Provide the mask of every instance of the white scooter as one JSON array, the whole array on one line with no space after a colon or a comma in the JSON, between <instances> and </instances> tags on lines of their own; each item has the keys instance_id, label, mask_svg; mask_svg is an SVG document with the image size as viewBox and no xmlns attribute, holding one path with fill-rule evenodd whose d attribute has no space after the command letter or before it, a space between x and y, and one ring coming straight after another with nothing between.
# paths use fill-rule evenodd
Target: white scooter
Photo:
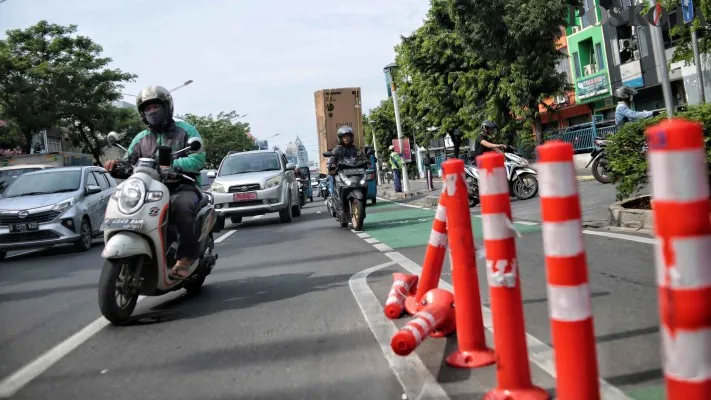
<instances>
[{"instance_id":1,"label":"white scooter","mask_svg":"<svg viewBox=\"0 0 711 400\"><path fill-rule=\"evenodd\" d=\"M215 222L214 200L209 193L198 191L202 196L199 200L198 211L194 226L199 237L200 256L190 267L190 276L184 280L171 279L169 266L174 265L179 235L169 220L170 193L165 183L195 181L190 176L162 169L158 165L169 165L174 157L200 151L203 142L198 138L191 138L188 142L189 146L172 154L169 146L158 147L158 162L150 158L140 158L134 167L122 161L111 174L129 177L118 186L110 199L102 226L105 244L101 257L106 260L101 273L98 292L101 314L116 326L128 322L140 295L157 296L183 288L190 294L199 292L206 277L214 267L218 256L214 252L214 242L211 232ZM108 144L128 151L118 144L118 136L114 131L107 135Z\"/></svg>"},{"instance_id":2,"label":"white scooter","mask_svg":"<svg viewBox=\"0 0 711 400\"><path fill-rule=\"evenodd\" d=\"M509 182L510 194L521 200L527 200L535 197L538 192L537 172L530 167L527 160L512 152L505 152L505 165L507 176ZM469 196L469 202L471 207L478 205L480 201L478 184L479 174L476 165L465 165L465 169Z\"/></svg>"}]
</instances>

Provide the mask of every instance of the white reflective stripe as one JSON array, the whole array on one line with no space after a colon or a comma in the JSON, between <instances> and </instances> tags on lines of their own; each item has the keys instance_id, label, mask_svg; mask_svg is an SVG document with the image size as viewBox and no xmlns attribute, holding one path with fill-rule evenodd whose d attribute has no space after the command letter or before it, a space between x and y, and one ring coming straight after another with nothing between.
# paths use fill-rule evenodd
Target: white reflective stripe
<instances>
[{"instance_id":1,"label":"white reflective stripe","mask_svg":"<svg viewBox=\"0 0 711 400\"><path fill-rule=\"evenodd\" d=\"M404 299L406 296L406 294L404 290L401 290L404 288L400 288L400 290L398 290L395 288L391 289L391 290L388 295L388 299L393 298L400 299Z\"/></svg>"},{"instance_id":2,"label":"white reflective stripe","mask_svg":"<svg viewBox=\"0 0 711 400\"><path fill-rule=\"evenodd\" d=\"M539 178L540 197L569 197L578 194L577 180L574 168L572 162L541 162L537 164L537 170Z\"/></svg>"},{"instance_id":3,"label":"white reflective stripe","mask_svg":"<svg viewBox=\"0 0 711 400\"><path fill-rule=\"evenodd\" d=\"M403 280L395 280L393 283L392 287L402 287L406 289L407 290L409 290L409 285Z\"/></svg>"},{"instance_id":4,"label":"white reflective stripe","mask_svg":"<svg viewBox=\"0 0 711 400\"><path fill-rule=\"evenodd\" d=\"M447 221L446 214L446 207L442 205L438 205L436 210L435 219L441 221L441 222L445 222Z\"/></svg>"},{"instance_id":5,"label":"white reflective stripe","mask_svg":"<svg viewBox=\"0 0 711 400\"><path fill-rule=\"evenodd\" d=\"M588 283L576 286L561 286L548 284L547 288L549 308L549 315L551 319L563 322L571 322L582 321L592 316L590 294Z\"/></svg>"},{"instance_id":6,"label":"white reflective stripe","mask_svg":"<svg viewBox=\"0 0 711 400\"><path fill-rule=\"evenodd\" d=\"M484 240L497 240L513 238L514 234L507 222L509 218L506 214L500 213L496 214L481 214L483 224L482 229Z\"/></svg>"},{"instance_id":7,"label":"white reflective stripe","mask_svg":"<svg viewBox=\"0 0 711 400\"><path fill-rule=\"evenodd\" d=\"M420 332L417 328L414 327L409 325L406 325L401 329L411 332L415 338L416 342L416 344L418 344L422 343L422 336Z\"/></svg>"},{"instance_id":8,"label":"white reflective stripe","mask_svg":"<svg viewBox=\"0 0 711 400\"><path fill-rule=\"evenodd\" d=\"M446 247L448 243L448 238L447 234L442 233L435 231L437 230L432 229L429 237L428 244L432 246L439 247Z\"/></svg>"},{"instance_id":9,"label":"white reflective stripe","mask_svg":"<svg viewBox=\"0 0 711 400\"><path fill-rule=\"evenodd\" d=\"M492 170L478 169L479 175L479 190L480 196L489 195L497 195L510 193L508 181L505 168L503 167L497 167Z\"/></svg>"},{"instance_id":10,"label":"white reflective stripe","mask_svg":"<svg viewBox=\"0 0 711 400\"><path fill-rule=\"evenodd\" d=\"M686 201L709 200L709 191L706 157L704 149L679 151L649 152L649 160L652 188L652 198L656 200L669 201Z\"/></svg>"},{"instance_id":11,"label":"white reflective stripe","mask_svg":"<svg viewBox=\"0 0 711 400\"><path fill-rule=\"evenodd\" d=\"M711 269L708 262L711 261L711 235L692 237L672 238L671 243L676 264L669 269L671 288L678 289L699 289L711 287ZM659 241L655 246L658 285L661 287L667 287L666 275L667 271L666 264L663 255L663 241Z\"/></svg>"},{"instance_id":12,"label":"white reflective stripe","mask_svg":"<svg viewBox=\"0 0 711 400\"><path fill-rule=\"evenodd\" d=\"M676 330L674 336L671 335L665 326L661 326L662 346L664 352L663 363L665 375L678 380L696 383L711 380L711 328L700 329L695 331L681 330Z\"/></svg>"},{"instance_id":13,"label":"white reflective stripe","mask_svg":"<svg viewBox=\"0 0 711 400\"><path fill-rule=\"evenodd\" d=\"M386 307L387 305L396 304L402 304L402 298L395 296L389 296L386 301Z\"/></svg>"},{"instance_id":14,"label":"white reflective stripe","mask_svg":"<svg viewBox=\"0 0 711 400\"><path fill-rule=\"evenodd\" d=\"M422 318L417 317L411 321L410 324L411 326L416 325L422 328L422 330L424 334L428 334L432 328L433 326L430 325L426 320Z\"/></svg>"},{"instance_id":15,"label":"white reflective stripe","mask_svg":"<svg viewBox=\"0 0 711 400\"><path fill-rule=\"evenodd\" d=\"M433 315L426 311L419 311L415 316L416 319L418 317L427 320L431 326L433 326L437 323Z\"/></svg>"},{"instance_id":16,"label":"white reflective stripe","mask_svg":"<svg viewBox=\"0 0 711 400\"><path fill-rule=\"evenodd\" d=\"M444 183L446 190L448 196L453 196L456 192L456 187L457 175L455 174L450 174L445 176Z\"/></svg>"},{"instance_id":17,"label":"white reflective stripe","mask_svg":"<svg viewBox=\"0 0 711 400\"><path fill-rule=\"evenodd\" d=\"M584 251L581 220L569 220L569 221L553 223L551 222L544 222L542 231L543 233L543 241L544 253L546 256L569 257L575 256Z\"/></svg>"}]
</instances>

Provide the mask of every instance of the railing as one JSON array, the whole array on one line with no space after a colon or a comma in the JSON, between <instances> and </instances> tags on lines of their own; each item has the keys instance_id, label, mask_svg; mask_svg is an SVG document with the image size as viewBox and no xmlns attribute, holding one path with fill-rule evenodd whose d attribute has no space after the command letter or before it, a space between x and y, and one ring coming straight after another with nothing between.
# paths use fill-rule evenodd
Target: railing
<instances>
[{"instance_id":1,"label":"railing","mask_svg":"<svg viewBox=\"0 0 711 400\"><path fill-rule=\"evenodd\" d=\"M544 132L543 137L543 141L560 140L572 144L574 148L575 153L583 153L590 152L595 149L594 141L595 137L605 137L616 132L616 126L607 126L593 130L593 127L569 131L561 130L549 132ZM531 145L517 145L517 151L523 158L531 159L535 159L535 146Z\"/></svg>"}]
</instances>

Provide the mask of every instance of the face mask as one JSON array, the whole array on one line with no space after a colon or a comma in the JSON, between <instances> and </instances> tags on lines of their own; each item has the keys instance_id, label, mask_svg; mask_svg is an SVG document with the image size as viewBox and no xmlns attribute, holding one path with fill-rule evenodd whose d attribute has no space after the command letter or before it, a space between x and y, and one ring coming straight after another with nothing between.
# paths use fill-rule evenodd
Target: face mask
<instances>
[{"instance_id":1,"label":"face mask","mask_svg":"<svg viewBox=\"0 0 711 400\"><path fill-rule=\"evenodd\" d=\"M160 127L165 119L165 111L164 107L149 113L145 113L146 120L151 127Z\"/></svg>"}]
</instances>

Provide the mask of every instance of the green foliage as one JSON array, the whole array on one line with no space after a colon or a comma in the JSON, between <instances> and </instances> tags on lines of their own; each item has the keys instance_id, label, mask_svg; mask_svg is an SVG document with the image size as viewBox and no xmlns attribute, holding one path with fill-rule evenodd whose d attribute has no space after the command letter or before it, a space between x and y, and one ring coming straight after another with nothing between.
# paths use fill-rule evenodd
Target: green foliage
<instances>
[{"instance_id":1,"label":"green foliage","mask_svg":"<svg viewBox=\"0 0 711 400\"><path fill-rule=\"evenodd\" d=\"M648 181L647 171L648 167L646 155L641 151L645 143L645 132L646 128L656 124L665 119L665 115L646 119L627 123L615 133L606 150L610 160L610 169L616 185L618 200L623 200L637 194ZM691 106L687 111L679 113L674 117L700 122L703 124L706 140L707 158L711 163L711 104Z\"/></svg>"},{"instance_id":2,"label":"green foliage","mask_svg":"<svg viewBox=\"0 0 711 400\"><path fill-rule=\"evenodd\" d=\"M694 5L697 10L701 11L701 15L697 12L695 18L691 24L683 24L683 19L681 14L677 15L678 23L670 29L670 36L677 40L676 46L671 62L685 61L686 65L692 65L694 61L693 51L691 37L692 30L696 30L698 35L698 44L700 54L711 52L711 38L708 37L709 31L708 22L711 21L711 0L695 1ZM681 6L681 0L662 0L661 2L665 10L669 11L673 11ZM645 12L649 9L647 5Z\"/></svg>"},{"instance_id":3,"label":"green foliage","mask_svg":"<svg viewBox=\"0 0 711 400\"><path fill-rule=\"evenodd\" d=\"M238 114L234 110L227 113L221 111L215 118L211 114L207 116L200 116L192 114L188 114L182 117L185 121L195 126L204 141L207 161L207 168L216 169L229 151L245 151L254 149L256 143L246 134L249 130L249 124L241 122L232 122L238 118Z\"/></svg>"},{"instance_id":4,"label":"green foliage","mask_svg":"<svg viewBox=\"0 0 711 400\"><path fill-rule=\"evenodd\" d=\"M96 129L107 112L110 102L119 99L123 83L134 79L135 75L107 68L112 59L101 56L102 48L87 37L74 35L77 30L75 25L63 26L42 21L24 30L8 30L6 39L0 40L0 106L3 110L4 117L12 121L24 138L26 150L29 150L32 135L46 129L71 121L83 127L77 135L77 140L94 154L97 161L100 150L96 140Z\"/></svg>"}]
</instances>

